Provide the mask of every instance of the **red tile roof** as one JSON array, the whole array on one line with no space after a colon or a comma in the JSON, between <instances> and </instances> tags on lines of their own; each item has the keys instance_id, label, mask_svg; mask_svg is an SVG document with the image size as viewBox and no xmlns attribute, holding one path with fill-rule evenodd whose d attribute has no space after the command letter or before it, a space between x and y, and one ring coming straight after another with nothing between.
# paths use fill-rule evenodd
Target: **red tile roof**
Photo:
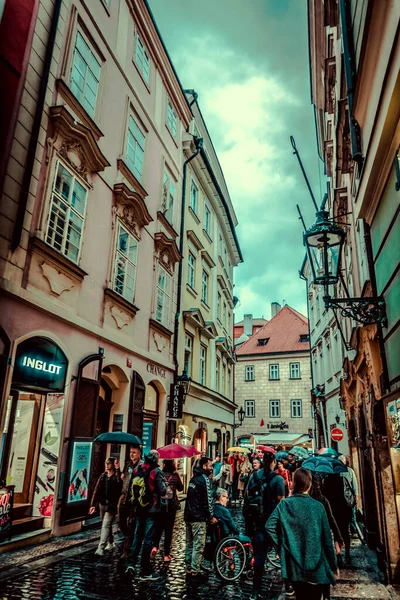
<instances>
[{"instance_id":1,"label":"red tile roof","mask_svg":"<svg viewBox=\"0 0 400 600\"><path fill-rule=\"evenodd\" d=\"M252 354L274 354L274 353L309 350L310 346L309 342L300 342L300 335L308 335L308 319L289 306L285 305L276 315L255 334L248 339L236 352L237 356ZM268 339L267 345L258 345L258 341Z\"/></svg>"}]
</instances>

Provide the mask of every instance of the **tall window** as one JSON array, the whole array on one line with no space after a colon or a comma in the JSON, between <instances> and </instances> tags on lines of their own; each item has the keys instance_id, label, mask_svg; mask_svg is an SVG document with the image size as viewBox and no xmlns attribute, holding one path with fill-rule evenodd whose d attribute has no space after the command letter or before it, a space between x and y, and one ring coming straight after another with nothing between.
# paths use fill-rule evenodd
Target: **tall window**
<instances>
[{"instance_id":1,"label":"tall window","mask_svg":"<svg viewBox=\"0 0 400 600\"><path fill-rule=\"evenodd\" d=\"M173 221L173 210L175 194L175 182L172 177L168 170L165 169L163 179L162 202L162 211L169 222L172 223Z\"/></svg>"},{"instance_id":2,"label":"tall window","mask_svg":"<svg viewBox=\"0 0 400 600\"><path fill-rule=\"evenodd\" d=\"M159 266L157 286L157 291L156 310L155 317L157 321L167 326L169 322L169 315L171 292L171 277L165 270L165 269Z\"/></svg>"},{"instance_id":3,"label":"tall window","mask_svg":"<svg viewBox=\"0 0 400 600\"><path fill-rule=\"evenodd\" d=\"M221 391L224 396L225 394L225 388L226 372L226 368L225 364L222 364L221 384Z\"/></svg>"},{"instance_id":4,"label":"tall window","mask_svg":"<svg viewBox=\"0 0 400 600\"><path fill-rule=\"evenodd\" d=\"M146 83L149 83L150 79L150 59L148 54L139 36L136 37L135 54L135 62Z\"/></svg>"},{"instance_id":5,"label":"tall window","mask_svg":"<svg viewBox=\"0 0 400 600\"><path fill-rule=\"evenodd\" d=\"M221 295L218 291L217 298L217 317L221 322Z\"/></svg>"},{"instance_id":6,"label":"tall window","mask_svg":"<svg viewBox=\"0 0 400 600\"><path fill-rule=\"evenodd\" d=\"M291 417L294 418L301 418L302 416L302 400L300 399L292 399L291 402Z\"/></svg>"},{"instance_id":7,"label":"tall window","mask_svg":"<svg viewBox=\"0 0 400 600\"><path fill-rule=\"evenodd\" d=\"M177 133L177 126L178 118L176 113L174 109L169 100L167 102L167 110L166 123L167 127L174 138L176 137Z\"/></svg>"},{"instance_id":8,"label":"tall window","mask_svg":"<svg viewBox=\"0 0 400 600\"><path fill-rule=\"evenodd\" d=\"M195 287L195 270L196 260L194 256L191 252L189 252L188 259L188 283L190 287L194 289Z\"/></svg>"},{"instance_id":9,"label":"tall window","mask_svg":"<svg viewBox=\"0 0 400 600\"><path fill-rule=\"evenodd\" d=\"M76 263L78 262L81 248L84 222L86 209L87 195L88 191L68 169L58 161L52 191L50 211L46 242L58 251Z\"/></svg>"},{"instance_id":10,"label":"tall window","mask_svg":"<svg viewBox=\"0 0 400 600\"><path fill-rule=\"evenodd\" d=\"M301 378L300 371L300 363L290 363L290 379L299 379Z\"/></svg>"},{"instance_id":11,"label":"tall window","mask_svg":"<svg viewBox=\"0 0 400 600\"><path fill-rule=\"evenodd\" d=\"M101 61L92 48L79 31L76 37L71 70L70 81L70 86L72 92L90 116L94 117L101 71Z\"/></svg>"},{"instance_id":12,"label":"tall window","mask_svg":"<svg viewBox=\"0 0 400 600\"><path fill-rule=\"evenodd\" d=\"M270 364L269 367L269 378L270 380L279 379L279 364Z\"/></svg>"},{"instance_id":13,"label":"tall window","mask_svg":"<svg viewBox=\"0 0 400 600\"><path fill-rule=\"evenodd\" d=\"M204 211L204 228L209 237L211 237L211 212L207 204L205 204Z\"/></svg>"},{"instance_id":14,"label":"tall window","mask_svg":"<svg viewBox=\"0 0 400 600\"><path fill-rule=\"evenodd\" d=\"M255 416L255 400L246 400L245 403L245 417L248 418L254 418Z\"/></svg>"},{"instance_id":15,"label":"tall window","mask_svg":"<svg viewBox=\"0 0 400 600\"><path fill-rule=\"evenodd\" d=\"M117 241L114 268L114 290L128 301L133 302L136 276L137 258L138 244L136 240L121 223L118 223Z\"/></svg>"},{"instance_id":16,"label":"tall window","mask_svg":"<svg viewBox=\"0 0 400 600\"><path fill-rule=\"evenodd\" d=\"M216 361L216 391L220 392L220 362L221 362L219 358L217 358Z\"/></svg>"},{"instance_id":17,"label":"tall window","mask_svg":"<svg viewBox=\"0 0 400 600\"><path fill-rule=\"evenodd\" d=\"M206 383L206 378L207 356L207 349L204 345L200 345L200 381L201 385L205 385Z\"/></svg>"},{"instance_id":18,"label":"tall window","mask_svg":"<svg viewBox=\"0 0 400 600\"><path fill-rule=\"evenodd\" d=\"M223 302L223 319L222 324L223 322L224 327L226 327L226 318L227 310L227 306L225 302Z\"/></svg>"},{"instance_id":19,"label":"tall window","mask_svg":"<svg viewBox=\"0 0 400 600\"><path fill-rule=\"evenodd\" d=\"M126 157L128 166L139 181L142 177L145 145L145 136L131 115L129 121L127 140Z\"/></svg>"},{"instance_id":20,"label":"tall window","mask_svg":"<svg viewBox=\"0 0 400 600\"><path fill-rule=\"evenodd\" d=\"M254 381L255 379L255 370L253 365L251 365L245 367L245 381Z\"/></svg>"},{"instance_id":21,"label":"tall window","mask_svg":"<svg viewBox=\"0 0 400 600\"><path fill-rule=\"evenodd\" d=\"M186 334L185 337L184 360L184 371L185 369L187 375L190 377L192 372L192 357L193 339L191 336Z\"/></svg>"},{"instance_id":22,"label":"tall window","mask_svg":"<svg viewBox=\"0 0 400 600\"><path fill-rule=\"evenodd\" d=\"M270 406L270 418L280 418L280 400L270 400L269 404Z\"/></svg>"},{"instance_id":23,"label":"tall window","mask_svg":"<svg viewBox=\"0 0 400 600\"><path fill-rule=\"evenodd\" d=\"M218 242L218 253L221 257L222 259L222 254L223 242L221 233L219 233Z\"/></svg>"},{"instance_id":24,"label":"tall window","mask_svg":"<svg viewBox=\"0 0 400 600\"><path fill-rule=\"evenodd\" d=\"M227 382L228 386L227 394L229 397L231 390L231 371L228 367L228 378Z\"/></svg>"},{"instance_id":25,"label":"tall window","mask_svg":"<svg viewBox=\"0 0 400 600\"><path fill-rule=\"evenodd\" d=\"M208 299L209 279L209 274L203 268L202 275L202 301L206 304L208 305Z\"/></svg>"},{"instance_id":26,"label":"tall window","mask_svg":"<svg viewBox=\"0 0 400 600\"><path fill-rule=\"evenodd\" d=\"M191 181L190 196L190 206L193 211L197 214L198 210L198 202L199 190L193 180Z\"/></svg>"}]
</instances>

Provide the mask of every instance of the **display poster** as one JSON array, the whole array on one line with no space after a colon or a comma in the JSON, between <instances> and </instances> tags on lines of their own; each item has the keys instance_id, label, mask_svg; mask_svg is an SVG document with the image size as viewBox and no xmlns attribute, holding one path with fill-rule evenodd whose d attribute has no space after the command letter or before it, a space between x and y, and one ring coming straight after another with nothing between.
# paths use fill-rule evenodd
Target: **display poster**
<instances>
[{"instance_id":1,"label":"display poster","mask_svg":"<svg viewBox=\"0 0 400 600\"><path fill-rule=\"evenodd\" d=\"M143 424L143 430L142 439L143 443L142 450L142 457L144 457L149 453L152 448L153 428L153 422L151 421L144 421Z\"/></svg>"},{"instance_id":2,"label":"display poster","mask_svg":"<svg viewBox=\"0 0 400 600\"><path fill-rule=\"evenodd\" d=\"M12 441L11 443L10 456L6 480L6 485L15 485L14 494L23 493L24 482L26 470L29 447L35 404L35 400L18 400L17 404Z\"/></svg>"},{"instance_id":3,"label":"display poster","mask_svg":"<svg viewBox=\"0 0 400 600\"><path fill-rule=\"evenodd\" d=\"M88 493L92 447L92 442L80 441L73 441L72 457L69 475L67 503L69 504L81 501L86 501L88 498Z\"/></svg>"},{"instance_id":4,"label":"display poster","mask_svg":"<svg viewBox=\"0 0 400 600\"><path fill-rule=\"evenodd\" d=\"M12 523L12 514L14 494L14 486L6 486L4 487L0 487L0 541L1 541L10 536L10 532Z\"/></svg>"},{"instance_id":5,"label":"display poster","mask_svg":"<svg viewBox=\"0 0 400 600\"><path fill-rule=\"evenodd\" d=\"M391 444L395 449L400 449L400 398L398 398L388 403L387 408L389 424L390 424Z\"/></svg>"},{"instance_id":6,"label":"display poster","mask_svg":"<svg viewBox=\"0 0 400 600\"><path fill-rule=\"evenodd\" d=\"M35 516L51 517L55 491L55 486L57 478L57 468L60 449L62 424L64 405L64 394L58 394L47 394L46 400L38 465L32 514Z\"/></svg>"}]
</instances>

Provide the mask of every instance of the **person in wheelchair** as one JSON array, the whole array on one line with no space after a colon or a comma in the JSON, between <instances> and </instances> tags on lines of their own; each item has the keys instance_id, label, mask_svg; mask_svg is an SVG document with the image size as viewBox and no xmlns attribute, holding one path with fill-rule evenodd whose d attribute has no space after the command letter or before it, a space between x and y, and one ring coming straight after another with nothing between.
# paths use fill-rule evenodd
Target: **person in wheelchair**
<instances>
[{"instance_id":1,"label":"person in wheelchair","mask_svg":"<svg viewBox=\"0 0 400 600\"><path fill-rule=\"evenodd\" d=\"M228 491L222 488L217 488L215 495L215 501L213 511L213 515L218 521L216 527L218 530L218 536L219 540L228 537L234 537L245 543L251 542L249 537L240 533L240 532L233 520L232 515L227 506L229 499Z\"/></svg>"}]
</instances>

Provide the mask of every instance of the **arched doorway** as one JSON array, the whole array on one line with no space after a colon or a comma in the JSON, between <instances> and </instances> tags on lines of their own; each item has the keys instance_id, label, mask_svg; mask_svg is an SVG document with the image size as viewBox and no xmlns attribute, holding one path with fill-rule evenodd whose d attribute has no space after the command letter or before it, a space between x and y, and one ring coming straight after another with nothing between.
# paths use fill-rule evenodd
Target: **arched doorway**
<instances>
[{"instance_id":1,"label":"arched doorway","mask_svg":"<svg viewBox=\"0 0 400 600\"><path fill-rule=\"evenodd\" d=\"M113 404L112 399L112 389L102 376L100 384L94 435L95 437L101 433L109 431L111 409ZM94 443L92 451L92 462L89 486L89 498L91 498L96 483L100 475L105 469L105 461L107 457L107 444L101 443Z\"/></svg>"},{"instance_id":2,"label":"arched doorway","mask_svg":"<svg viewBox=\"0 0 400 600\"><path fill-rule=\"evenodd\" d=\"M193 436L193 444L199 452L200 453L204 452L205 453L207 449L207 430L204 423L199 423L199 427L195 432Z\"/></svg>"}]
</instances>

